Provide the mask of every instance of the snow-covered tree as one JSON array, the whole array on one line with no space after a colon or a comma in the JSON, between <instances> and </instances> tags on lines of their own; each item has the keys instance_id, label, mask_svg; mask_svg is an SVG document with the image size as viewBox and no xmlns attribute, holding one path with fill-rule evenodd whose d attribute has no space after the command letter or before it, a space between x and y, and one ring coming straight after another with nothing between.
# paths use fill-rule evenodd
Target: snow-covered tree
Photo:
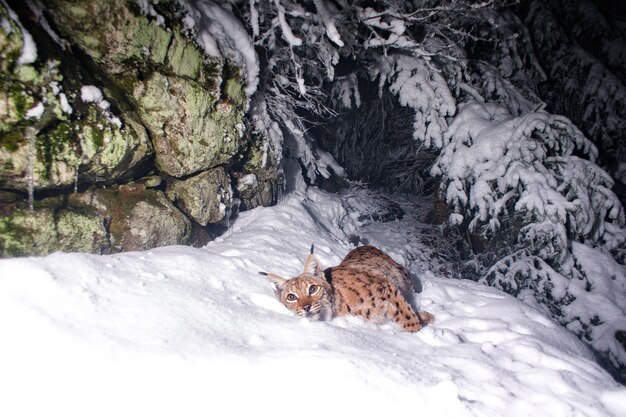
<instances>
[{"instance_id":1,"label":"snow-covered tree","mask_svg":"<svg viewBox=\"0 0 626 417\"><path fill-rule=\"evenodd\" d=\"M442 189L452 210L449 222L473 234L473 272L478 274L481 282L504 290L540 307L554 318L588 340L593 346L607 354L617 367L626 362L626 353L614 337L626 318L623 308L626 297L626 272L608 254L613 253L617 259L624 260L626 236L623 207L611 189L613 181L594 161L597 153L595 146L566 118L542 112L530 112L515 118L504 105L473 102L464 104L445 134L446 143L432 171L442 179ZM613 271L604 279L594 276L594 258L613 261L603 265ZM595 327L611 328L612 333ZM604 299L601 305L592 299Z\"/></svg>"},{"instance_id":2,"label":"snow-covered tree","mask_svg":"<svg viewBox=\"0 0 626 417\"><path fill-rule=\"evenodd\" d=\"M623 139L626 134L626 40L592 0L575 1L550 0L546 1L530 1L524 18L538 56L550 80L540 86L541 92L551 111L568 116L601 150L601 162L622 184L626 184L626 170L623 165L626 160L626 143Z\"/></svg>"}]
</instances>

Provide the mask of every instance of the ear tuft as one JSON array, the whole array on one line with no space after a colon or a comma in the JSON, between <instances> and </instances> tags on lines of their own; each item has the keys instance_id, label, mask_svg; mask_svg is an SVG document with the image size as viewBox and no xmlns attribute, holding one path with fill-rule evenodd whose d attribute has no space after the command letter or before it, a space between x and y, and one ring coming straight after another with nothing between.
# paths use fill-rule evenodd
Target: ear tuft
<instances>
[{"instance_id":1,"label":"ear tuft","mask_svg":"<svg viewBox=\"0 0 626 417\"><path fill-rule=\"evenodd\" d=\"M314 276L320 276L322 273L322 268L320 263L317 257L312 253L307 257L304 267L304 274L308 274Z\"/></svg>"},{"instance_id":2,"label":"ear tuft","mask_svg":"<svg viewBox=\"0 0 626 417\"><path fill-rule=\"evenodd\" d=\"M283 289L284 285L287 280L287 279L281 277L275 274L269 273L260 273L268 277L268 279L273 288L275 292L276 296L279 296Z\"/></svg>"}]
</instances>

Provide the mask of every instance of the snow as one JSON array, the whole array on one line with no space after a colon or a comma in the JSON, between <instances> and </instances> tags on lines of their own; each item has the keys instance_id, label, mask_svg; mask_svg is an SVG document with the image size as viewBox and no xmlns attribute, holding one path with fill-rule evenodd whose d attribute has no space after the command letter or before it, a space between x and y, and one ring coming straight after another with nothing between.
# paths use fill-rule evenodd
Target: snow
<instances>
[{"instance_id":1,"label":"snow","mask_svg":"<svg viewBox=\"0 0 626 417\"><path fill-rule=\"evenodd\" d=\"M578 301L570 304L564 308L568 315L578 319L569 324L567 328L575 332L581 331L584 326L590 334L591 344L597 351L611 352L615 363L626 362L626 355L617 353L625 351L614 335L623 328L623 321L626 314L626 268L619 264L609 255L577 242L572 242L572 253L586 275L586 280L573 280L569 289ZM602 313L598 326L588 326L599 318L592 309L584 308L585 305L602 305ZM593 291L586 289L587 284Z\"/></svg>"},{"instance_id":2,"label":"snow","mask_svg":"<svg viewBox=\"0 0 626 417\"><path fill-rule=\"evenodd\" d=\"M294 35L289 25L285 16L285 10L279 0L274 0L275 6L278 12L278 19L284 38L292 47L301 46L303 40Z\"/></svg>"},{"instance_id":3,"label":"snow","mask_svg":"<svg viewBox=\"0 0 626 417\"><path fill-rule=\"evenodd\" d=\"M238 184L237 189L241 191L256 187L258 184L258 180L255 174L247 174L242 177L238 180Z\"/></svg>"},{"instance_id":4,"label":"snow","mask_svg":"<svg viewBox=\"0 0 626 417\"><path fill-rule=\"evenodd\" d=\"M548 313L608 358L619 369L626 360L626 351L615 338L615 329L623 328L626 318L625 299L612 297L611 293L626 294L626 269L606 253L618 252L626 240L623 229L624 213L618 198L611 190L613 182L609 175L593 162L597 156L597 149L566 117L540 112L531 112L521 116L512 116L504 104L469 102L459 106L459 112L444 135L445 145L431 172L441 177L446 200L455 212L449 220L455 226L466 220L469 229L484 236L502 234L491 243L504 243L496 260L484 258L477 250L473 261L481 282L507 291L532 304L532 297ZM593 284L592 274L596 281L611 281L610 288ZM520 220L513 229L505 229L513 223L512 216ZM583 251L576 242L585 243L588 251ZM593 272L603 266L602 273ZM582 257L573 252L586 253Z\"/></svg>"},{"instance_id":5,"label":"snow","mask_svg":"<svg viewBox=\"0 0 626 417\"><path fill-rule=\"evenodd\" d=\"M326 33L330 40L338 46L343 48L344 44L339 33L327 5L324 0L313 0L314 3L320 18L323 22L326 29Z\"/></svg>"},{"instance_id":6,"label":"snow","mask_svg":"<svg viewBox=\"0 0 626 417\"><path fill-rule=\"evenodd\" d=\"M0 0L5 9L8 11L9 16L18 26L22 34L23 45L22 46L21 54L17 61L18 65L26 65L33 64L37 58L37 48L31 34L24 28L17 15L8 5L5 0ZM9 28L8 33L10 33L10 26L4 22L1 26Z\"/></svg>"},{"instance_id":7,"label":"snow","mask_svg":"<svg viewBox=\"0 0 626 417\"><path fill-rule=\"evenodd\" d=\"M398 96L398 100L401 105L410 107L415 110L415 117L413 127L413 138L422 141L427 148L433 146L439 148L443 146L444 134L448 126L446 117L454 115L456 111L456 102L451 93L444 78L433 69L432 65L426 59L390 54L379 57L378 62L370 70L370 76L372 80L378 78L380 97L383 86L388 83L390 92Z\"/></svg>"},{"instance_id":8,"label":"snow","mask_svg":"<svg viewBox=\"0 0 626 417\"><path fill-rule=\"evenodd\" d=\"M119 129L121 129L123 125L122 121L118 117L111 114L110 107L110 103L106 100L104 98L102 91L98 87L91 85L81 86L81 100L86 103L93 102L102 110L104 115L107 119L110 124L115 126ZM69 109L64 106L63 101L63 97L61 97L62 108L63 106L64 110L71 110L71 106Z\"/></svg>"},{"instance_id":9,"label":"snow","mask_svg":"<svg viewBox=\"0 0 626 417\"><path fill-rule=\"evenodd\" d=\"M42 102L39 102L38 104L27 111L25 115L27 119L31 119L30 118L39 120L43 114L45 110L45 108Z\"/></svg>"},{"instance_id":10,"label":"snow","mask_svg":"<svg viewBox=\"0 0 626 417\"><path fill-rule=\"evenodd\" d=\"M535 309L495 289L467 281L446 279L435 256L422 244L408 245L407 232L436 236L434 227L416 223L423 201L416 199L399 201L406 212L404 219L389 223L358 222L346 198L310 188L306 193L292 193L278 206L242 212L226 234L202 248L176 246L105 256L57 252L45 257L0 260L0 392L0 415L22 416L207 415L285 415L297 410L299 416L318 415L321 408L352 415L411 414L434 416L623 416L626 411L626 391L594 362L592 354L576 337ZM422 292L415 296L422 308L435 314L437 322L415 334L404 333L393 324L372 324L357 318L337 318L327 322L316 322L290 314L275 298L268 282L257 271L294 275L299 273L312 242L322 263L328 266L338 263L350 248L346 235L356 232L420 276Z\"/></svg>"},{"instance_id":11,"label":"snow","mask_svg":"<svg viewBox=\"0 0 626 417\"><path fill-rule=\"evenodd\" d=\"M67 114L70 115L73 113L73 109L69 103L69 102L65 93L59 93L59 98L62 110Z\"/></svg>"},{"instance_id":12,"label":"snow","mask_svg":"<svg viewBox=\"0 0 626 417\"><path fill-rule=\"evenodd\" d=\"M152 4L147 0L137 0L136 2L139 7L143 15L149 16L155 19L156 23L160 26L165 26L165 18L159 14L154 8Z\"/></svg>"},{"instance_id":13,"label":"snow","mask_svg":"<svg viewBox=\"0 0 626 417\"><path fill-rule=\"evenodd\" d=\"M98 87L91 85L81 86L81 98L83 102L93 102L98 103L103 100L103 95L101 91Z\"/></svg>"},{"instance_id":14,"label":"snow","mask_svg":"<svg viewBox=\"0 0 626 417\"><path fill-rule=\"evenodd\" d=\"M249 0L250 18L250 24L252 31L252 37L256 39L259 35L259 15L255 5L256 1L257 0Z\"/></svg>"},{"instance_id":15,"label":"snow","mask_svg":"<svg viewBox=\"0 0 626 417\"><path fill-rule=\"evenodd\" d=\"M195 33L198 42L202 47L207 55L218 57L224 56L234 60L244 71L246 82L245 91L249 99L258 87L259 63L253 42L240 21L228 9L208 0L179 0L179 3L185 7L188 13L184 20L186 28Z\"/></svg>"}]
</instances>

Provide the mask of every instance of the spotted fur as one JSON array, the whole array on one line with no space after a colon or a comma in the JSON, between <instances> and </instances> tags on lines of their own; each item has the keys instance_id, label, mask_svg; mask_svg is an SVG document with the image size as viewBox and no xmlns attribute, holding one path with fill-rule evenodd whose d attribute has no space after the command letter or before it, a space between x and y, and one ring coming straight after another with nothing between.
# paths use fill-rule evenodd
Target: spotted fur
<instances>
[{"instance_id":1,"label":"spotted fur","mask_svg":"<svg viewBox=\"0 0 626 417\"><path fill-rule=\"evenodd\" d=\"M286 279L274 274L266 274L273 285L278 298L286 307L300 316L323 320L337 316L356 315L375 322L393 321L409 332L418 332L423 325L434 322L433 314L423 311L416 314L408 300L413 297L413 286L407 270L380 250L371 246L363 246L350 251L339 265L323 270L316 256L311 252L305 263L303 274L291 279Z\"/></svg>"}]
</instances>

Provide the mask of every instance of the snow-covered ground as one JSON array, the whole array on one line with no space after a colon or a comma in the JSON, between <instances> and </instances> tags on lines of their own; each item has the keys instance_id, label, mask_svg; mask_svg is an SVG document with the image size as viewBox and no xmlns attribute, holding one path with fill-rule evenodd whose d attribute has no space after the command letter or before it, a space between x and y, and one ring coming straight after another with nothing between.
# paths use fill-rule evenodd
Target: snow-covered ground
<instances>
[{"instance_id":1,"label":"snow-covered ground","mask_svg":"<svg viewBox=\"0 0 626 417\"><path fill-rule=\"evenodd\" d=\"M106 416L321 415L390 415L396 411L407 415L438 416L626 416L626 390L594 362L591 352L578 339L533 308L497 290L468 281L445 279L443 265L426 245L408 244L417 232L430 239L438 238L431 227L415 224L411 216L418 201L403 200L408 216L397 222L359 224L357 211L346 211L346 205L365 210L357 195L340 198L311 188L306 194L293 193L277 206L241 213L227 234L201 249L180 246L106 256L56 253L46 257L0 260L0 416ZM295 317L275 299L271 288L259 271L298 275L312 242L320 259L328 266L338 263L349 250L348 234L357 234L383 249L420 276L422 291L416 298L421 307L436 315L436 323L415 334L404 333L392 324L375 325L356 318L338 318L326 323Z\"/></svg>"}]
</instances>

